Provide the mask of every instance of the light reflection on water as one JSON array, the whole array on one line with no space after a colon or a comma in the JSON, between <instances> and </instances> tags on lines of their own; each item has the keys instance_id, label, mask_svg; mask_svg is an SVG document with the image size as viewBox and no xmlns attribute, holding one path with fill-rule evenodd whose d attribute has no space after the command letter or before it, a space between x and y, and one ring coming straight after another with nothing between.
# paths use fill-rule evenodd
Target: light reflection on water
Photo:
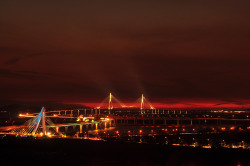
<instances>
[{"instance_id":1,"label":"light reflection on water","mask_svg":"<svg viewBox=\"0 0 250 166\"><path fill-rule=\"evenodd\" d=\"M96 130L89 131L89 133L102 135L100 134L105 133L104 136L110 135L111 137L115 137L117 140L127 142L125 141L131 142L151 144L152 143L159 144L159 139L163 138L164 139L163 143L167 144L169 143L175 146L189 146L189 148L195 147L199 147L198 150L201 147L207 148L209 144L210 145L218 143L219 146L223 146L224 149L229 147L230 143L230 137L235 137L228 133L225 135L222 134L223 130L219 130L225 127L230 132L230 126L221 126L217 127L211 126L202 127L196 126L137 126L115 126L117 127L99 128ZM225 152L220 148L212 149L212 151L204 151L200 154L196 152L189 152L185 150L181 150L177 152L169 152L165 156L161 156L165 163L163 164L169 164L180 165L179 160L175 155L183 156L186 159L182 159L184 165L203 165L210 162L213 163L218 163L220 165L245 165L241 163L246 163L244 157L240 158L240 157L234 158L236 152L226 152L231 155L230 160L223 159L214 156L214 152L219 155ZM203 130L207 128L211 131L199 136L198 132ZM240 141L242 137L239 136L240 140L234 140L236 146L243 148L240 144L237 144L237 141ZM153 163L145 163L141 161L137 164L147 165L151 165ZM149 142L143 137L149 137L154 139L148 139L155 142ZM158 137L162 132L165 137ZM176 158L174 159L170 158L169 155ZM211 159L212 155L215 158ZM128 139L130 140L125 140L124 138ZM198 158L194 157L198 155ZM223 139L224 143L221 142ZM163 142L160 140L161 144ZM222 160L219 162L217 161Z\"/></svg>"},{"instance_id":2,"label":"light reflection on water","mask_svg":"<svg viewBox=\"0 0 250 166\"><path fill-rule=\"evenodd\" d=\"M196 126L115 126L117 127L101 128L93 130L88 131L89 137L101 138L105 140L105 139L109 140L111 139L116 141L131 142L141 143L168 144L176 146L187 146L208 148L215 147L233 148L237 148L250 149L249 139L245 139L247 138L244 132L239 133L235 131L233 133L230 129L230 126L222 127L218 127L208 126L204 127ZM228 131L225 132L226 128Z\"/></svg>"},{"instance_id":3,"label":"light reflection on water","mask_svg":"<svg viewBox=\"0 0 250 166\"><path fill-rule=\"evenodd\" d=\"M96 132L100 132L105 131L114 132L115 130L119 131L120 134L126 134L129 132L132 134L142 134L146 135L151 134L158 134L164 132L169 134L180 133L196 133L202 131L211 132L215 132L230 131L237 130L235 126L225 126L221 127L219 126L215 127L213 126L209 126L201 127L197 125L198 126L139 126L137 125L133 126L131 125L127 126L123 126L107 127L106 122L104 128L100 128L96 123L95 130L90 130L88 131L92 133Z\"/></svg>"}]
</instances>

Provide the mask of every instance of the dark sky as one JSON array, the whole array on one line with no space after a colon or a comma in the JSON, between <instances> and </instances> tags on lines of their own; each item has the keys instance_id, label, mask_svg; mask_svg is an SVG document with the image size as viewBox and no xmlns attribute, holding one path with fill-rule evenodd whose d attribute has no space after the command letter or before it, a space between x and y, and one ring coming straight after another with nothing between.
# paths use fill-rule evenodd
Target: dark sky
<instances>
[{"instance_id":1,"label":"dark sky","mask_svg":"<svg viewBox=\"0 0 250 166\"><path fill-rule=\"evenodd\" d=\"M110 91L120 99L131 102L137 99L142 92L151 102L186 101L194 100L201 101L216 101L244 105L250 98L250 0L211 0L207 1L195 0L186 1L166 0L127 0L99 1L93 0L89 1L43 0L11 0L0 0L0 100L50 101L77 102L98 102L107 96Z\"/></svg>"}]
</instances>

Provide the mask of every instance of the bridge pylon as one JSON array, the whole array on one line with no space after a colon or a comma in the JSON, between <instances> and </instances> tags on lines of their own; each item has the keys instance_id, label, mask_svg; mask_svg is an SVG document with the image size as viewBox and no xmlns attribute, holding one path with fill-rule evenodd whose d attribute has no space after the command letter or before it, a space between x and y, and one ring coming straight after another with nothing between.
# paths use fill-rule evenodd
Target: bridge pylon
<instances>
[{"instance_id":1,"label":"bridge pylon","mask_svg":"<svg viewBox=\"0 0 250 166\"><path fill-rule=\"evenodd\" d=\"M103 107L102 106L104 107L102 108L108 109L109 114L111 114L111 110L114 109L114 104L118 104L122 107L126 107L123 103L114 96L113 96L111 92L110 92L108 96L102 101L98 107L95 107L99 109ZM104 104L105 106L103 106Z\"/></svg>"},{"instance_id":2,"label":"bridge pylon","mask_svg":"<svg viewBox=\"0 0 250 166\"><path fill-rule=\"evenodd\" d=\"M35 125L35 127L33 131L32 130L32 135L35 135L38 129L41 122L42 121L43 136L47 135L46 134L46 118L45 109L43 106L40 113L39 113L37 118L35 119L38 119L34 121L36 122L31 125L31 126Z\"/></svg>"},{"instance_id":3,"label":"bridge pylon","mask_svg":"<svg viewBox=\"0 0 250 166\"><path fill-rule=\"evenodd\" d=\"M113 109L112 100L112 95L110 91L109 98L109 108L108 106L109 113L110 115L110 110Z\"/></svg>"},{"instance_id":4,"label":"bridge pylon","mask_svg":"<svg viewBox=\"0 0 250 166\"><path fill-rule=\"evenodd\" d=\"M141 111L141 114L143 114L144 106L145 108L144 101L144 97L142 93L141 102L141 109L140 107Z\"/></svg>"},{"instance_id":5,"label":"bridge pylon","mask_svg":"<svg viewBox=\"0 0 250 166\"><path fill-rule=\"evenodd\" d=\"M141 114L145 113L146 108L150 107L148 108L153 109L155 109L150 102L146 99L144 95L142 94L140 99L139 97L140 106Z\"/></svg>"},{"instance_id":6,"label":"bridge pylon","mask_svg":"<svg viewBox=\"0 0 250 166\"><path fill-rule=\"evenodd\" d=\"M46 134L46 119L45 119L46 117L45 113L45 109L43 106L42 113L42 124L43 132L43 136L47 135Z\"/></svg>"}]
</instances>

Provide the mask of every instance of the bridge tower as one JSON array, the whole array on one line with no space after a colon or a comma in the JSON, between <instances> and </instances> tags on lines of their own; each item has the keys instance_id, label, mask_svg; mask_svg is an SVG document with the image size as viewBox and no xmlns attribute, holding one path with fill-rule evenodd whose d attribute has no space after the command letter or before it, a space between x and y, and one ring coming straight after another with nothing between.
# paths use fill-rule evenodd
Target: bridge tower
<instances>
[{"instance_id":1,"label":"bridge tower","mask_svg":"<svg viewBox=\"0 0 250 166\"><path fill-rule=\"evenodd\" d=\"M108 110L109 108L109 113L110 115L110 110L113 109L112 100L112 95L110 91L109 100L109 105Z\"/></svg>"},{"instance_id":2,"label":"bridge tower","mask_svg":"<svg viewBox=\"0 0 250 166\"><path fill-rule=\"evenodd\" d=\"M42 113L42 124L43 132L43 136L47 135L46 134L46 119L45 119L46 117L45 113L45 109L43 106Z\"/></svg>"},{"instance_id":3,"label":"bridge tower","mask_svg":"<svg viewBox=\"0 0 250 166\"><path fill-rule=\"evenodd\" d=\"M141 102L141 115L143 113L144 105L144 97L142 93Z\"/></svg>"},{"instance_id":4,"label":"bridge tower","mask_svg":"<svg viewBox=\"0 0 250 166\"><path fill-rule=\"evenodd\" d=\"M35 121L33 122L35 126L34 131L33 129L32 135L35 135L41 121L42 120L43 135L44 137L46 134L46 120L45 109L43 106L39 115L38 113L38 116L37 116Z\"/></svg>"}]
</instances>

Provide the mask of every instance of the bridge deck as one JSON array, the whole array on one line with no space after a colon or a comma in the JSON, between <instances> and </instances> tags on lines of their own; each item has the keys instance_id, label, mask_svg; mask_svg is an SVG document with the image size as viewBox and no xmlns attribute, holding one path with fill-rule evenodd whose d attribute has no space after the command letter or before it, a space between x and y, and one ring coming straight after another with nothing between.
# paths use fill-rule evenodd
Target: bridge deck
<instances>
[{"instance_id":1,"label":"bridge deck","mask_svg":"<svg viewBox=\"0 0 250 166\"><path fill-rule=\"evenodd\" d=\"M55 124L50 126L50 125L45 126L48 127L62 127L73 126L86 125L90 125L106 122L110 122L108 121L100 121L98 122L92 122L88 123L84 122L80 123L71 123L59 124Z\"/></svg>"}]
</instances>

